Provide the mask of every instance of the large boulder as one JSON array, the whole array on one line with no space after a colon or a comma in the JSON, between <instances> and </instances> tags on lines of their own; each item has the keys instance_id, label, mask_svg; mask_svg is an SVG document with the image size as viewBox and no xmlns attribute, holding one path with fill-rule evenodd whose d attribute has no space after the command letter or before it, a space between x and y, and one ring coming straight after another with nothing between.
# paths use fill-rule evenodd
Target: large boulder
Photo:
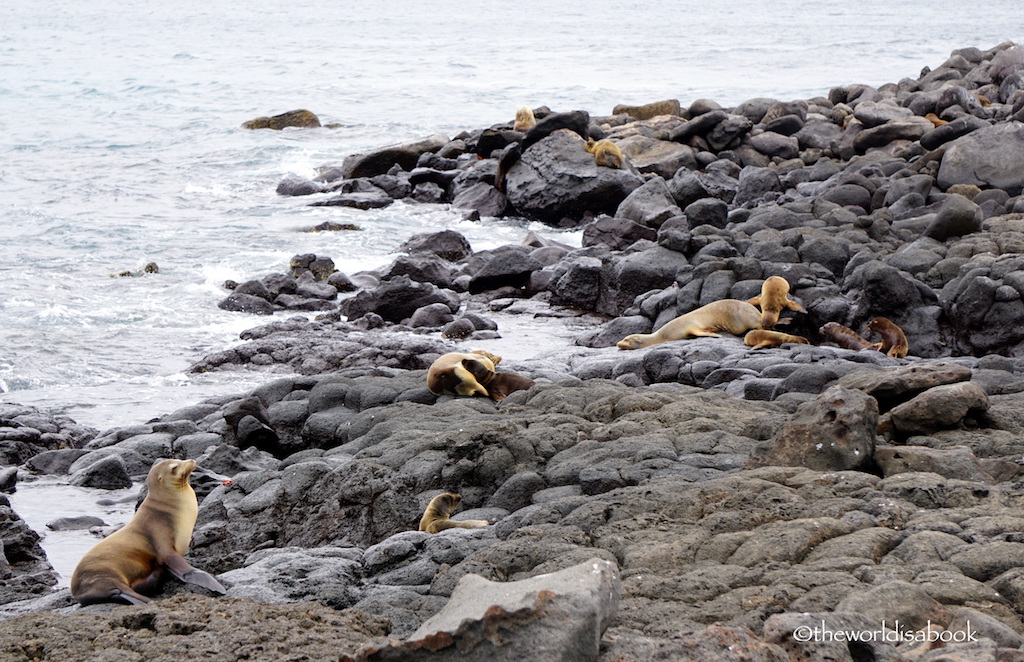
<instances>
[{"instance_id":1,"label":"large boulder","mask_svg":"<svg viewBox=\"0 0 1024 662\"><path fill-rule=\"evenodd\" d=\"M360 177L370 177L386 174L395 164L408 171L416 167L418 160L422 154L436 151L449 142L449 138L441 134L435 134L419 141L386 147L368 152L350 155L345 158L341 167L342 178L349 179Z\"/></svg>"},{"instance_id":2,"label":"large boulder","mask_svg":"<svg viewBox=\"0 0 1024 662\"><path fill-rule=\"evenodd\" d=\"M629 193L643 184L643 179L635 172L625 168L615 169L596 165L593 156L585 150L583 140L576 134L566 131L557 131L525 150L520 160L507 173L505 183L507 197L518 212L527 217L550 224L558 224L565 218L579 220L587 214L612 214Z\"/></svg>"},{"instance_id":3,"label":"large boulder","mask_svg":"<svg viewBox=\"0 0 1024 662\"><path fill-rule=\"evenodd\" d=\"M984 188L990 187L1003 189L1011 195L1019 194L1024 186L1024 122L1011 121L976 130L948 144L937 175L938 185L944 190L956 184L972 184Z\"/></svg>"},{"instance_id":4,"label":"large boulder","mask_svg":"<svg viewBox=\"0 0 1024 662\"><path fill-rule=\"evenodd\" d=\"M421 283L413 281L406 274L384 281L372 290L363 290L340 304L339 311L350 320L357 319L368 313L376 313L386 320L397 323L409 318L419 308L436 303L446 303L454 314L460 306L458 295L449 290L443 290L430 283Z\"/></svg>"}]
</instances>

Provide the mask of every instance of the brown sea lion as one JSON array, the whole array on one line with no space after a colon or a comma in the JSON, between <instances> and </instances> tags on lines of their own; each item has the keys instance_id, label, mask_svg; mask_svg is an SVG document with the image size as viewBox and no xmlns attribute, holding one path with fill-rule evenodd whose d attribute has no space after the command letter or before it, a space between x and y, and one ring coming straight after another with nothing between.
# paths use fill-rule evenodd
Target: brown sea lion
<instances>
[{"instance_id":1,"label":"brown sea lion","mask_svg":"<svg viewBox=\"0 0 1024 662\"><path fill-rule=\"evenodd\" d=\"M443 493L431 499L419 523L419 530L434 534L447 529L456 528L472 529L490 525L486 520L451 520L450 517L461 503L461 495L453 493Z\"/></svg>"},{"instance_id":2,"label":"brown sea lion","mask_svg":"<svg viewBox=\"0 0 1024 662\"><path fill-rule=\"evenodd\" d=\"M805 344L810 344L808 340L803 337L770 330L755 329L748 332L744 337L744 344L754 349L758 349L766 347L777 347L784 343Z\"/></svg>"},{"instance_id":3,"label":"brown sea lion","mask_svg":"<svg viewBox=\"0 0 1024 662\"><path fill-rule=\"evenodd\" d=\"M836 322L829 322L818 329L821 334L842 348L854 350L860 350L868 348L874 348L874 345L869 341L865 339L853 330L843 325Z\"/></svg>"},{"instance_id":4,"label":"brown sea lion","mask_svg":"<svg viewBox=\"0 0 1024 662\"><path fill-rule=\"evenodd\" d=\"M762 312L760 320L760 324L763 329L769 329L779 323L779 318L782 311L787 309L799 312L807 311L798 303L789 298L790 284L785 278L778 276L771 276L763 282L760 295L750 299L747 303L760 306Z\"/></svg>"},{"instance_id":5,"label":"brown sea lion","mask_svg":"<svg viewBox=\"0 0 1024 662\"><path fill-rule=\"evenodd\" d=\"M761 313L752 305L746 302L734 299L724 299L711 303L671 320L655 332L650 334L632 334L617 343L618 349L629 350L637 349L664 342L702 336L719 337L718 331L725 331L738 336L745 334L748 330L761 328L760 323Z\"/></svg>"},{"instance_id":6,"label":"brown sea lion","mask_svg":"<svg viewBox=\"0 0 1024 662\"><path fill-rule=\"evenodd\" d=\"M623 155L621 149L613 142L609 140L603 140L595 141L591 139L585 143L585 149L590 153L594 155L596 165L617 169L622 167L623 161Z\"/></svg>"},{"instance_id":7,"label":"brown sea lion","mask_svg":"<svg viewBox=\"0 0 1024 662\"><path fill-rule=\"evenodd\" d=\"M485 384L486 387L492 400L499 402L512 393L516 391L529 389L535 384L534 380L518 374L509 372L495 372Z\"/></svg>"},{"instance_id":8,"label":"brown sea lion","mask_svg":"<svg viewBox=\"0 0 1024 662\"><path fill-rule=\"evenodd\" d=\"M525 133L535 126L537 122L531 108L524 106L516 110L515 121L513 127L514 131Z\"/></svg>"},{"instance_id":9,"label":"brown sea lion","mask_svg":"<svg viewBox=\"0 0 1024 662\"><path fill-rule=\"evenodd\" d=\"M884 317L876 317L868 323L867 327L870 332L876 333L882 338L882 342L873 345L891 358L904 358L908 353L908 342L904 332L892 321Z\"/></svg>"},{"instance_id":10,"label":"brown sea lion","mask_svg":"<svg viewBox=\"0 0 1024 662\"><path fill-rule=\"evenodd\" d=\"M940 118L934 113L927 113L924 117L932 123L936 127L943 125L949 122Z\"/></svg>"},{"instance_id":11,"label":"brown sea lion","mask_svg":"<svg viewBox=\"0 0 1024 662\"><path fill-rule=\"evenodd\" d=\"M196 465L195 460L169 460L158 461L150 470L147 480L148 493L128 524L99 542L84 555L72 573L71 594L81 605L113 601L123 601L135 604L147 604L151 599L139 593L159 587L165 570L181 581L195 584L223 594L227 590L211 575L188 564L183 557L190 543L198 511L196 495L188 480Z\"/></svg>"},{"instance_id":12,"label":"brown sea lion","mask_svg":"<svg viewBox=\"0 0 1024 662\"><path fill-rule=\"evenodd\" d=\"M495 363L492 358L479 353L468 353L450 352L442 355L432 363L428 370L427 381L428 389L436 395L457 395L470 396L477 395L490 396L487 388L482 384L495 374Z\"/></svg>"}]
</instances>

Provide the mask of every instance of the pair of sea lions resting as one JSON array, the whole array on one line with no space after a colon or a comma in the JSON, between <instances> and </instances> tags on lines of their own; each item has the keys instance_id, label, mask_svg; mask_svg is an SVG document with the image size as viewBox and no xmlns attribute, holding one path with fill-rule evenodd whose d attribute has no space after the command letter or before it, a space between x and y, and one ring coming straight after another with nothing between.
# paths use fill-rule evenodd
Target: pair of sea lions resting
<instances>
[{"instance_id":1,"label":"pair of sea lions resting","mask_svg":"<svg viewBox=\"0 0 1024 662\"><path fill-rule=\"evenodd\" d=\"M189 547L198 511L197 497L188 480L196 465L195 461L169 459L157 462L151 469L147 478L148 493L129 523L94 546L80 560L73 573L71 583L71 595L82 605L112 601L145 604L151 600L141 593L159 588L166 571L181 581L198 585L219 593L225 593L226 589L211 575L188 564L183 557Z\"/></svg>"},{"instance_id":2,"label":"pair of sea lions resting","mask_svg":"<svg viewBox=\"0 0 1024 662\"><path fill-rule=\"evenodd\" d=\"M782 277L772 276L763 283L760 295L749 300L725 299L713 302L672 320L651 334L634 334L627 336L617 344L617 348L626 350L637 349L668 341L704 336L719 337L719 332L724 331L738 336L757 331L746 344L756 347L776 346L785 342L810 343L801 337L769 330L777 324L788 323L788 319L780 322L780 313L787 309L806 312L800 304L789 298L789 283Z\"/></svg>"},{"instance_id":3,"label":"pair of sea lions resting","mask_svg":"<svg viewBox=\"0 0 1024 662\"><path fill-rule=\"evenodd\" d=\"M499 402L513 392L530 388L535 382L524 376L508 372L498 372L495 367L501 362L501 357L482 350L475 350L469 353L452 352L444 354L434 361L428 370L427 381L428 389L436 395L456 395L471 396L480 395Z\"/></svg>"},{"instance_id":4,"label":"pair of sea lions resting","mask_svg":"<svg viewBox=\"0 0 1024 662\"><path fill-rule=\"evenodd\" d=\"M780 320L782 310L807 312L800 304L789 297L790 285L783 277L773 276L764 281L760 295L745 302L735 299L723 299L703 306L670 321L651 334L630 334L616 344L619 349L628 350L637 349L668 341L704 336L720 337L718 332L724 331L739 336L744 334L744 343L754 349L778 346L784 343L810 344L806 338L771 330L775 325L789 323L789 318ZM868 323L869 331L879 334L883 341L872 344L852 330L833 321L821 327L820 333L845 348L852 349L874 348L886 353L889 357L902 358L909 352L906 336L898 326L885 317L877 317Z\"/></svg>"},{"instance_id":5,"label":"pair of sea lions resting","mask_svg":"<svg viewBox=\"0 0 1024 662\"><path fill-rule=\"evenodd\" d=\"M883 339L877 343L872 343L850 328L835 322L830 322L820 327L819 332L843 348L857 350L870 348L878 350L894 358L904 358L908 352L908 342L905 334L900 327L885 317L877 317L868 322L867 328L869 332L876 333Z\"/></svg>"}]
</instances>

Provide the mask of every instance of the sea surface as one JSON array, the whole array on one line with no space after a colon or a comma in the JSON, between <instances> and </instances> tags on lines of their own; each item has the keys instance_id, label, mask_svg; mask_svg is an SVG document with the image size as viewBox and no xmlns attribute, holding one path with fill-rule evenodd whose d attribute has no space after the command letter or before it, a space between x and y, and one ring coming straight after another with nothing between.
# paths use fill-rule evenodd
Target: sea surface
<instances>
[{"instance_id":1,"label":"sea surface","mask_svg":"<svg viewBox=\"0 0 1024 662\"><path fill-rule=\"evenodd\" d=\"M284 175L314 176L318 167L360 150L507 122L522 104L608 115L615 104L711 98L727 107L760 95L789 101L826 94L833 85L892 83L943 63L954 49L1024 41L1024 19L1017 0L982 0L967 10L952 0L863 0L857 3L743 0L651 2L422 2L201 1L150 2L37 0L0 3L0 402L31 404L100 429L138 423L213 395L243 392L269 378L246 371L191 375L189 365L238 341L238 333L269 320L218 309L226 279L240 281L285 271L290 257L304 252L328 256L346 273L385 266L397 246L414 233L452 228L466 235L476 251L518 241L530 230L575 245L580 237L508 218L469 222L443 206L397 204L377 212L309 207L310 198L279 198L274 189ZM306 107L339 128L274 132L241 130L246 119ZM355 223L363 232L307 233L302 230L326 221ZM139 271L152 260L161 272L134 278L110 277L125 270ZM532 342L521 345L522 359L543 348Z\"/></svg>"}]
</instances>

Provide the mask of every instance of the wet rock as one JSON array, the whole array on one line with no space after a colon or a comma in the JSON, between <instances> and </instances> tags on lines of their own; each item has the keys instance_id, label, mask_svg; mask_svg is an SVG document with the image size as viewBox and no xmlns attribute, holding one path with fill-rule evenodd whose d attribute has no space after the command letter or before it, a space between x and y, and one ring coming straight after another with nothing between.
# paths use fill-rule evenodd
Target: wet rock
<instances>
[{"instance_id":1,"label":"wet rock","mask_svg":"<svg viewBox=\"0 0 1024 662\"><path fill-rule=\"evenodd\" d=\"M457 296L452 292L440 289L431 284L414 282L406 274L381 282L375 289L359 291L355 296L340 303L339 311L351 321L370 313L374 313L389 321L397 323L412 316L416 310L434 303L447 304L452 312L458 311L460 303Z\"/></svg>"},{"instance_id":2,"label":"wet rock","mask_svg":"<svg viewBox=\"0 0 1024 662\"><path fill-rule=\"evenodd\" d=\"M370 177L386 174L393 166L397 165L408 172L416 167L417 162L421 155L428 152L435 152L449 142L448 137L440 134L436 134L421 140L404 144L391 146L359 154L354 154L346 157L341 166L341 173L344 178L349 179L360 177Z\"/></svg>"},{"instance_id":3,"label":"wet rock","mask_svg":"<svg viewBox=\"0 0 1024 662\"><path fill-rule=\"evenodd\" d=\"M319 119L315 114L307 110L301 109L287 112L270 117L260 117L243 123L242 128L249 129L265 129L282 130L289 127L308 128L315 128L321 126Z\"/></svg>"},{"instance_id":4,"label":"wet rock","mask_svg":"<svg viewBox=\"0 0 1024 662\"><path fill-rule=\"evenodd\" d=\"M430 253L452 262L460 261L472 254L472 249L467 239L459 233L451 230L445 230L440 232L415 234L398 247L397 252L416 253Z\"/></svg>"},{"instance_id":5,"label":"wet rock","mask_svg":"<svg viewBox=\"0 0 1024 662\"><path fill-rule=\"evenodd\" d=\"M124 460L118 454L110 454L72 473L69 479L69 484L77 486L112 490L126 488L131 486L132 482Z\"/></svg>"}]
</instances>

